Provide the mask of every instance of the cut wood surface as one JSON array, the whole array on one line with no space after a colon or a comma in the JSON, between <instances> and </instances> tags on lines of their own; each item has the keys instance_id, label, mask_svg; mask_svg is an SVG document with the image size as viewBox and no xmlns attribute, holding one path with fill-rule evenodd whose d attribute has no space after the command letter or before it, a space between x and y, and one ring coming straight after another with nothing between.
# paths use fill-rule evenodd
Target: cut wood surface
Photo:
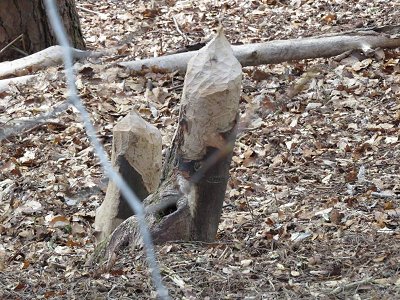
<instances>
[{"instance_id":1,"label":"cut wood surface","mask_svg":"<svg viewBox=\"0 0 400 300\"><path fill-rule=\"evenodd\" d=\"M373 49L380 48L393 48L400 47L400 25L390 26L362 29L346 32L334 34L288 40L276 40L263 43L232 46L235 56L239 61L243 67L248 66L254 66L264 64L273 64L287 61L335 56L351 50L359 50L368 53ZM196 50L192 52L180 53L171 55L135 61L122 62L118 64L131 70L138 71L150 68L162 69L166 71L175 71L186 72L188 60L196 54Z\"/></svg>"},{"instance_id":2,"label":"cut wood surface","mask_svg":"<svg viewBox=\"0 0 400 300\"><path fill-rule=\"evenodd\" d=\"M116 125L113 130L112 163L114 169L119 171L121 175L141 201L156 190L160 182L162 162L162 141L161 134L156 127L150 124L140 117L136 112L132 111L120 121ZM108 237L115 228L126 219L134 214L125 198L121 194L117 185L111 181L108 185L106 196L102 204L96 211L95 226L97 240L101 241Z\"/></svg>"},{"instance_id":3,"label":"cut wood surface","mask_svg":"<svg viewBox=\"0 0 400 300\"><path fill-rule=\"evenodd\" d=\"M241 90L242 67L234 55L230 44L220 28L218 35L189 61L188 69L185 79L178 128L169 153L164 164L162 183L156 192L145 199L146 216L154 242L159 243L175 240L191 241L192 240L209 242L214 241L219 223L227 184L229 177L229 170L236 133L239 110L239 105ZM105 244L104 255L107 270L111 265L114 255L118 249L128 241L133 245L141 245L141 240L137 227L136 217L132 216L117 227Z\"/></svg>"}]
</instances>

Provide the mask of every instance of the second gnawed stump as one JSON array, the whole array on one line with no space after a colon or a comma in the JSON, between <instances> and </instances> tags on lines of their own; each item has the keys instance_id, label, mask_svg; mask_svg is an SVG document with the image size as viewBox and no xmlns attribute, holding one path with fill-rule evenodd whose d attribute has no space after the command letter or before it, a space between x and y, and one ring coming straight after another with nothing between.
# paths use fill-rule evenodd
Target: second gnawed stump
<instances>
[{"instance_id":1,"label":"second gnawed stump","mask_svg":"<svg viewBox=\"0 0 400 300\"><path fill-rule=\"evenodd\" d=\"M221 29L213 40L196 54L189 62L185 79L180 111L178 127L171 148L164 164L161 184L155 192L144 200L146 216L154 242L159 243L176 240L191 240L211 242L215 239L221 215L229 174L229 170L238 121L239 105L242 73L240 64L233 54L231 46L225 37ZM113 233L107 241L104 250L103 257L108 262L106 268L110 268L115 252L128 242L133 246L142 244L136 222L137 217L133 216L124 221Z\"/></svg>"},{"instance_id":2,"label":"second gnawed stump","mask_svg":"<svg viewBox=\"0 0 400 300\"><path fill-rule=\"evenodd\" d=\"M156 190L160 181L162 162L162 142L161 135L157 128L147 122L139 116L136 112L132 111L115 125L113 132L112 157L111 156L112 165L120 174L141 201ZM116 184L111 181L108 186L105 198L102 204L96 211L95 226L96 237L98 241L102 241L110 235L119 224L129 217L133 215L133 211L120 192Z\"/></svg>"}]
</instances>

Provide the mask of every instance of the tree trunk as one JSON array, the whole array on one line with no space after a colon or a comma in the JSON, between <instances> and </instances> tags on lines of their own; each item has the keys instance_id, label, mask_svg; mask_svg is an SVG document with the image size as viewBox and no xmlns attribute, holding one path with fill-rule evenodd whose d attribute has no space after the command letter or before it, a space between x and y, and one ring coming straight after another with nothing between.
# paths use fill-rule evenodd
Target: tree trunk
<instances>
[{"instance_id":1,"label":"tree trunk","mask_svg":"<svg viewBox=\"0 0 400 300\"><path fill-rule=\"evenodd\" d=\"M241 86L241 66L234 56L230 45L221 30L215 39L190 60L185 80L178 127L169 156L165 162L163 178L167 184L161 190L175 190L180 196L176 204L176 211L167 203L167 210L161 210L161 219L153 231L154 241L159 242L179 239L204 241L209 242L215 239L220 219L229 173L229 168L236 134ZM155 204L150 197L145 203L149 206ZM161 198L158 203L163 205L163 192L160 192ZM176 228L171 228L171 223L176 224ZM182 223L188 224L182 229ZM181 233L176 236L177 231Z\"/></svg>"},{"instance_id":2,"label":"tree trunk","mask_svg":"<svg viewBox=\"0 0 400 300\"><path fill-rule=\"evenodd\" d=\"M45 9L44 0L2 0L0 3L0 61L11 60L34 53L57 43L56 38L50 26ZM75 4L75 0L57 0L57 6L60 14L63 20L64 25L72 46L79 49L85 49L85 45Z\"/></svg>"},{"instance_id":3,"label":"tree trunk","mask_svg":"<svg viewBox=\"0 0 400 300\"><path fill-rule=\"evenodd\" d=\"M190 60L184 84L178 128L171 148L164 164L162 182L157 191L144 200L146 215L154 243L161 243L174 240L192 240L210 242L215 239L220 220L225 193L229 175L229 169L237 129L242 72L240 64L234 56L230 45L221 30L216 37ZM129 241L134 245L138 245L142 243L134 216L124 221L102 245L100 250L96 251L94 259L102 261L106 263L105 269L109 269L115 257L116 251Z\"/></svg>"}]
</instances>

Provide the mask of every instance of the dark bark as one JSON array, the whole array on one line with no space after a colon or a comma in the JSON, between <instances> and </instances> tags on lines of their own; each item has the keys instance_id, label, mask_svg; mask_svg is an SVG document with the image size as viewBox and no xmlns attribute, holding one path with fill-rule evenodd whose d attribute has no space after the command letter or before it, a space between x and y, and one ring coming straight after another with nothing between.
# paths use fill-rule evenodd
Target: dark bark
<instances>
[{"instance_id":1,"label":"dark bark","mask_svg":"<svg viewBox=\"0 0 400 300\"><path fill-rule=\"evenodd\" d=\"M193 216L193 222L191 235L190 239L210 242L214 240L216 235L221 216L223 203L229 176L229 170L232 154L232 147L230 146L236 137L236 126L229 135L226 144L229 149L225 151L213 148L208 148L205 156L201 163L204 166L198 170L191 178L191 183L197 185L198 198L196 202L196 212Z\"/></svg>"},{"instance_id":2,"label":"dark bark","mask_svg":"<svg viewBox=\"0 0 400 300\"><path fill-rule=\"evenodd\" d=\"M0 53L0 61L11 60L31 54L57 44L56 38L47 17L43 0L2 0L0 3ZM85 45L75 4L75 0L57 0L57 6L62 19L71 44L74 48L85 49ZM7 47L12 41L12 45Z\"/></svg>"}]
</instances>

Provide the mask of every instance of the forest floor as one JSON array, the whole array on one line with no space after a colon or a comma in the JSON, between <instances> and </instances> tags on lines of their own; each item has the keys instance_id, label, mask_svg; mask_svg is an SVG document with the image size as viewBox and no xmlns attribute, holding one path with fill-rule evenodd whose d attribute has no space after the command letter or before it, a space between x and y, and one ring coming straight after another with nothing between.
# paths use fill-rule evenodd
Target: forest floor
<instances>
[{"instance_id":1,"label":"forest floor","mask_svg":"<svg viewBox=\"0 0 400 300\"><path fill-rule=\"evenodd\" d=\"M212 244L177 242L155 247L165 285L174 299L400 299L400 50L376 50L368 57L354 52L346 57L308 60L244 68L241 107L243 125L236 143L228 188L216 243ZM111 272L97 276L85 264L95 247L93 228L95 211L104 198L107 182L85 133L78 112L73 108L69 108L47 122L3 140L0 145L0 299L156 299L143 252L126 250L120 254ZM396 1L267 0L261 1L155 1L152 8L150 1L76 0L88 49L110 51L106 56L80 62L77 83L80 95L98 131L98 135L110 155L113 125L133 108L162 131L165 150L169 146L176 124L184 76L175 73L135 75L115 66L115 62L165 55L206 40L215 33L220 16L229 41L234 44L294 38L351 30L356 28L396 24L400 18L400 3ZM16 87L0 96L1 123L8 123L21 118L32 118L62 104L67 98L66 85L60 67L40 71L40 80L23 87Z\"/></svg>"}]
</instances>

